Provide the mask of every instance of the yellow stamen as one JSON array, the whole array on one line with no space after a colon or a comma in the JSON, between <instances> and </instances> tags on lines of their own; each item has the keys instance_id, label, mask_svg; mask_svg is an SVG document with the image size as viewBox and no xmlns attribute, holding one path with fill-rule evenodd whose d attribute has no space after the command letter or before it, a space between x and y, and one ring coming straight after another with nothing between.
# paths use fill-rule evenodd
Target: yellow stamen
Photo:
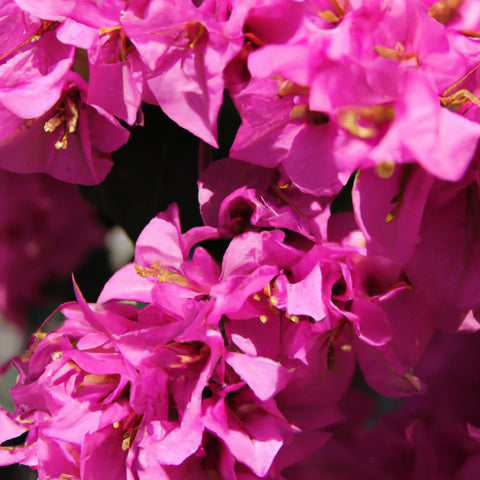
<instances>
[{"instance_id":1,"label":"yellow stamen","mask_svg":"<svg viewBox=\"0 0 480 480\"><path fill-rule=\"evenodd\" d=\"M137 274L144 278L148 277L152 277L157 279L161 282L166 282L190 288L193 288L187 280L180 274L179 274L161 266L160 262L154 261L151 268L145 267L141 267L135 264L135 268L137 272Z\"/></svg>"},{"instance_id":2,"label":"yellow stamen","mask_svg":"<svg viewBox=\"0 0 480 480\"><path fill-rule=\"evenodd\" d=\"M395 49L379 45L377 45L373 48L375 52L382 57L393 60L400 61L407 61L413 59L417 60L417 65L418 63L417 57L415 53L406 54L404 45L399 42L396 43Z\"/></svg>"},{"instance_id":3,"label":"yellow stamen","mask_svg":"<svg viewBox=\"0 0 480 480\"><path fill-rule=\"evenodd\" d=\"M375 138L378 134L378 128L387 123L392 121L394 116L394 111L392 106L386 105L376 105L372 107L344 107L339 109L337 113L337 120L341 126L353 135L363 139ZM359 123L363 121L372 125L370 126L364 126Z\"/></svg>"},{"instance_id":4,"label":"yellow stamen","mask_svg":"<svg viewBox=\"0 0 480 480\"><path fill-rule=\"evenodd\" d=\"M428 14L440 23L445 24L449 23L454 17L457 9L462 5L464 0L444 0L435 2L429 9Z\"/></svg>"},{"instance_id":5,"label":"yellow stamen","mask_svg":"<svg viewBox=\"0 0 480 480\"><path fill-rule=\"evenodd\" d=\"M122 450L124 451L129 449L131 445L130 442L130 437L131 435L129 431L126 431L123 436L122 445Z\"/></svg>"},{"instance_id":6,"label":"yellow stamen","mask_svg":"<svg viewBox=\"0 0 480 480\"><path fill-rule=\"evenodd\" d=\"M480 106L480 100L474 95L466 89L461 89L453 94L447 97L443 96L439 98L443 106L450 107L454 107L466 103L470 102Z\"/></svg>"},{"instance_id":7,"label":"yellow stamen","mask_svg":"<svg viewBox=\"0 0 480 480\"><path fill-rule=\"evenodd\" d=\"M121 25L118 25L114 27L109 27L100 29L99 31L100 35L113 32L113 31L117 31L122 29Z\"/></svg>"},{"instance_id":8,"label":"yellow stamen","mask_svg":"<svg viewBox=\"0 0 480 480\"><path fill-rule=\"evenodd\" d=\"M68 94L65 100L66 113L68 113L68 117L66 121L68 133L74 133L77 127L79 116L78 108L76 103Z\"/></svg>"},{"instance_id":9,"label":"yellow stamen","mask_svg":"<svg viewBox=\"0 0 480 480\"><path fill-rule=\"evenodd\" d=\"M57 127L61 125L63 121L63 117L59 111L57 114L45 122L44 127L44 131L48 133L52 133Z\"/></svg>"},{"instance_id":10,"label":"yellow stamen","mask_svg":"<svg viewBox=\"0 0 480 480\"><path fill-rule=\"evenodd\" d=\"M201 23L197 21L189 21L191 22L186 22L185 27L186 27L185 32L186 35L189 40L188 47L193 48L202 36L205 34L206 30L205 26Z\"/></svg>"},{"instance_id":11,"label":"yellow stamen","mask_svg":"<svg viewBox=\"0 0 480 480\"><path fill-rule=\"evenodd\" d=\"M310 89L308 86L303 86L293 82L289 80L285 80L285 79L277 75L276 75L271 78L278 81L277 94L280 99L286 96L294 95L298 95L308 97Z\"/></svg>"},{"instance_id":12,"label":"yellow stamen","mask_svg":"<svg viewBox=\"0 0 480 480\"><path fill-rule=\"evenodd\" d=\"M336 0L330 0L331 3L334 9L335 14L339 17L343 17L346 13L346 10L344 5L338 2L340 1Z\"/></svg>"},{"instance_id":13,"label":"yellow stamen","mask_svg":"<svg viewBox=\"0 0 480 480\"><path fill-rule=\"evenodd\" d=\"M380 178L389 178L393 175L395 168L395 164L391 162L385 161L377 165L376 170L376 172Z\"/></svg>"},{"instance_id":14,"label":"yellow stamen","mask_svg":"<svg viewBox=\"0 0 480 480\"><path fill-rule=\"evenodd\" d=\"M58 351L51 354L51 356L52 360L54 361L62 357L62 352Z\"/></svg>"},{"instance_id":15,"label":"yellow stamen","mask_svg":"<svg viewBox=\"0 0 480 480\"><path fill-rule=\"evenodd\" d=\"M338 23L340 19L331 11L329 10L326 10L318 12L318 15L323 19L328 22L336 24Z\"/></svg>"},{"instance_id":16,"label":"yellow stamen","mask_svg":"<svg viewBox=\"0 0 480 480\"><path fill-rule=\"evenodd\" d=\"M480 33L470 30L463 30L458 33L464 34L462 35L472 38L480 38ZM474 68L478 68L478 65L477 67Z\"/></svg>"},{"instance_id":17,"label":"yellow stamen","mask_svg":"<svg viewBox=\"0 0 480 480\"><path fill-rule=\"evenodd\" d=\"M374 46L374 51L379 55L385 58L399 61L403 58L401 58L401 53L391 48L386 47L378 45Z\"/></svg>"},{"instance_id":18,"label":"yellow stamen","mask_svg":"<svg viewBox=\"0 0 480 480\"><path fill-rule=\"evenodd\" d=\"M66 132L61 139L56 142L55 143L54 145L57 150L65 150L67 147L67 138L68 134Z\"/></svg>"},{"instance_id":19,"label":"yellow stamen","mask_svg":"<svg viewBox=\"0 0 480 480\"><path fill-rule=\"evenodd\" d=\"M359 120L358 115L355 111L351 110L343 110L338 113L338 119L339 123L344 129L348 131L353 135L360 138L365 139L373 138L377 136L378 132L376 128L370 127L364 127L359 125L358 122Z\"/></svg>"}]
</instances>

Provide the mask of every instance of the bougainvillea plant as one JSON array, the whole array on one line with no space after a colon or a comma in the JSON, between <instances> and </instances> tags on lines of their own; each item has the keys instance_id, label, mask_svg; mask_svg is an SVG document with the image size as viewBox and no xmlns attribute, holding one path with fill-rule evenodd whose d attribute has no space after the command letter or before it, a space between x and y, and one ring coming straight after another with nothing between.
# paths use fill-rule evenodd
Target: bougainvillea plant
<instances>
[{"instance_id":1,"label":"bougainvillea plant","mask_svg":"<svg viewBox=\"0 0 480 480\"><path fill-rule=\"evenodd\" d=\"M64 275L76 269L84 252L101 241L101 227L68 183L78 185L108 226L120 224L136 242L134 259L111 275L95 298L84 298L89 286L73 279L74 299L57 307L63 321L53 329L48 320L34 332L25 351L5 365L19 372L10 409L0 409L0 465L23 464L36 471L39 479L199 480L430 479L473 480L480 477L480 372L476 366L480 338L480 11L476 0L145 0L94 2L87 0L0 0L0 194L5 196L0 218L0 307L3 317L21 324L49 274ZM22 188L10 187L21 176Z\"/></svg>"}]
</instances>

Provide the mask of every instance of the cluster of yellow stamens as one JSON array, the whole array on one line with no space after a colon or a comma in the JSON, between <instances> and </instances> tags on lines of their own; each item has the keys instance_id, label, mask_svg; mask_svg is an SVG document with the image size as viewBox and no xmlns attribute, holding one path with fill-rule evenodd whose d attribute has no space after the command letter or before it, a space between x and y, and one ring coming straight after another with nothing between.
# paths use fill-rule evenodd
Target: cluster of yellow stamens
<instances>
[{"instance_id":1,"label":"cluster of yellow stamens","mask_svg":"<svg viewBox=\"0 0 480 480\"><path fill-rule=\"evenodd\" d=\"M52 133L61 128L61 135L54 145L57 150L66 149L68 144L67 140L69 135L74 133L78 127L79 114L78 107L75 98L74 98L78 92L67 91L63 98L57 103L57 107L54 107L55 112L53 116L44 123L44 131L47 133Z\"/></svg>"}]
</instances>

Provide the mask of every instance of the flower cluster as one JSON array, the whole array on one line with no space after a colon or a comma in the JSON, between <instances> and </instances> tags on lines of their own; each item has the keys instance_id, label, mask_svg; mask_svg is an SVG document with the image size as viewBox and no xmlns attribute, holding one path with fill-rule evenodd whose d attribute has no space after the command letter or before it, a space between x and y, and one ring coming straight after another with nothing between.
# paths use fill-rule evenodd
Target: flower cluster
<instances>
[{"instance_id":1,"label":"flower cluster","mask_svg":"<svg viewBox=\"0 0 480 480\"><path fill-rule=\"evenodd\" d=\"M142 102L154 104L200 140L199 206L204 223L183 233L176 204L150 221L137 240L134 261L113 274L95 303L88 303L75 284L76 301L59 307L66 320L57 331L35 333L25 354L13 361L21 376L12 391L15 413L0 412L0 443L25 434L24 443L0 446L0 464L23 463L39 471L39 478L122 479L168 479L289 480L323 478L410 478L472 479L480 466L479 417L472 405L479 400L468 388L480 379L474 372L459 378L472 363L466 358L452 367L463 348L476 356L480 323L480 99L480 16L477 1L389 0L213 0L59 1L0 0L0 123L0 167L18 173L44 172L71 183L94 184L103 180L112 166L110 154L127 141L132 128L143 123ZM218 146L217 120L226 90L241 120L228 157L212 162L208 152ZM377 397L409 397L402 409L378 421L367 388ZM452 382L458 386L462 411L454 411ZM431 409L434 397L447 398Z\"/></svg>"},{"instance_id":2,"label":"flower cluster","mask_svg":"<svg viewBox=\"0 0 480 480\"><path fill-rule=\"evenodd\" d=\"M60 182L41 174L20 175L0 170L0 320L14 323L18 327L25 328L27 322L26 308L46 297L45 287L47 283L55 278L64 278L83 261L87 253L102 243L103 230L93 215L93 210L87 206L73 186Z\"/></svg>"}]
</instances>

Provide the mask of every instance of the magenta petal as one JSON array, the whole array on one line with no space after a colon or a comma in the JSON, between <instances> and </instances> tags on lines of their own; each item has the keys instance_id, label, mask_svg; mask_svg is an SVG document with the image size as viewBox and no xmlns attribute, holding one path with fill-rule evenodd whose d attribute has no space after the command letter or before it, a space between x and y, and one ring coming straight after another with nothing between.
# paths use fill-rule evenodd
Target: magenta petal
<instances>
[{"instance_id":1,"label":"magenta petal","mask_svg":"<svg viewBox=\"0 0 480 480\"><path fill-rule=\"evenodd\" d=\"M26 464L26 458L29 453L33 453L31 448L19 447L15 448L9 447L0 447L0 466L12 465L17 463Z\"/></svg>"},{"instance_id":2,"label":"magenta petal","mask_svg":"<svg viewBox=\"0 0 480 480\"><path fill-rule=\"evenodd\" d=\"M280 364L268 358L258 357L253 357L242 353L226 352L225 357L226 361L250 387L258 398L263 401L267 400L272 397L286 385L288 373Z\"/></svg>"},{"instance_id":3,"label":"magenta petal","mask_svg":"<svg viewBox=\"0 0 480 480\"><path fill-rule=\"evenodd\" d=\"M156 261L162 265L179 268L184 259L184 255L180 243L180 237L181 233L177 225L173 224L167 219L155 217L146 226L138 238L136 245L135 262L142 266L150 266Z\"/></svg>"},{"instance_id":4,"label":"magenta petal","mask_svg":"<svg viewBox=\"0 0 480 480\"><path fill-rule=\"evenodd\" d=\"M119 428L116 429L111 425L99 430L88 433L85 437L82 446L80 463L81 471L81 477L93 480L103 480L107 478L122 480L126 480L126 470L125 463L127 451L122 449L123 431Z\"/></svg>"},{"instance_id":5,"label":"magenta petal","mask_svg":"<svg viewBox=\"0 0 480 480\"><path fill-rule=\"evenodd\" d=\"M110 300L124 300L151 303L152 297L151 292L155 284L146 278L138 275L133 263L125 266L116 272L105 285L101 292L97 301L99 303L104 303Z\"/></svg>"},{"instance_id":6,"label":"magenta petal","mask_svg":"<svg viewBox=\"0 0 480 480\"><path fill-rule=\"evenodd\" d=\"M68 45L64 45L57 40L54 32L47 32L37 41L32 43L30 49L18 53L0 66L0 102L13 113L23 118L34 118L42 115L54 105L60 96L66 81L66 76L73 62L74 48Z\"/></svg>"},{"instance_id":7,"label":"magenta petal","mask_svg":"<svg viewBox=\"0 0 480 480\"><path fill-rule=\"evenodd\" d=\"M55 20L62 21L71 11L75 5L76 0L64 0L60 1L54 0L15 0L15 3L22 9L38 17L50 20Z\"/></svg>"},{"instance_id":8,"label":"magenta petal","mask_svg":"<svg viewBox=\"0 0 480 480\"><path fill-rule=\"evenodd\" d=\"M7 440L15 438L21 435L25 432L26 428L20 427L10 419L8 412L0 408L0 444Z\"/></svg>"},{"instance_id":9,"label":"magenta petal","mask_svg":"<svg viewBox=\"0 0 480 480\"><path fill-rule=\"evenodd\" d=\"M400 101L396 113L399 119L400 136L403 143L417 160L426 170L443 179L453 181L459 180L464 174L476 149L478 140L480 136L480 125L469 120L440 106L437 94L422 75L415 73L407 75L404 84L405 95ZM421 98L421 103L417 100ZM452 163L452 158L456 159Z\"/></svg>"},{"instance_id":10,"label":"magenta petal","mask_svg":"<svg viewBox=\"0 0 480 480\"><path fill-rule=\"evenodd\" d=\"M113 63L94 65L90 67L88 98L88 103L100 106L107 111L118 118L122 119L130 125L134 124L137 118L137 113L141 103L142 94L141 89L142 84L140 79L136 79L132 67L131 62L117 62Z\"/></svg>"},{"instance_id":11,"label":"magenta petal","mask_svg":"<svg viewBox=\"0 0 480 480\"><path fill-rule=\"evenodd\" d=\"M377 304L367 299L355 298L353 302L352 313L358 318L354 322L354 326L357 332L358 337L368 344L375 346L385 345L392 337L392 329L387 316L383 309Z\"/></svg>"},{"instance_id":12,"label":"magenta petal","mask_svg":"<svg viewBox=\"0 0 480 480\"><path fill-rule=\"evenodd\" d=\"M338 178L338 172L333 147L335 132L331 124L318 126L306 125L300 128L296 125L289 125L285 130L295 128L299 129L294 139L289 153L287 153L283 161L283 165L288 176L300 190L315 195L332 195L338 193L342 186Z\"/></svg>"},{"instance_id":13,"label":"magenta petal","mask_svg":"<svg viewBox=\"0 0 480 480\"><path fill-rule=\"evenodd\" d=\"M266 78L270 77L274 74L280 75L284 78L291 80L300 85L309 85L308 70L305 66L309 65L310 61L309 57L310 53L307 45L268 45L267 47L259 49L251 54L248 59L249 70L253 73L254 76Z\"/></svg>"},{"instance_id":14,"label":"magenta petal","mask_svg":"<svg viewBox=\"0 0 480 480\"><path fill-rule=\"evenodd\" d=\"M418 394L421 390L422 386L419 380L413 373L409 372L399 373L389 364L382 352L378 349L367 344L360 340L355 341L355 349L360 366L367 382L371 387L382 395L394 397L400 397Z\"/></svg>"},{"instance_id":15,"label":"magenta petal","mask_svg":"<svg viewBox=\"0 0 480 480\"><path fill-rule=\"evenodd\" d=\"M267 473L276 455L284 442L275 427L271 428L267 425L262 433L261 438L251 438L245 431L242 426L231 412L227 410L223 398L216 404L208 409L204 419L205 427L214 433L223 440L231 452L237 460L249 466L254 473L263 478Z\"/></svg>"},{"instance_id":16,"label":"magenta petal","mask_svg":"<svg viewBox=\"0 0 480 480\"><path fill-rule=\"evenodd\" d=\"M322 288L322 273L319 265L317 263L313 268L300 282L294 283L286 283L287 299L287 310L289 314L296 315L307 315L318 321L323 319L326 313L325 308L321 294Z\"/></svg>"},{"instance_id":17,"label":"magenta petal","mask_svg":"<svg viewBox=\"0 0 480 480\"><path fill-rule=\"evenodd\" d=\"M467 424L467 427L469 435L471 438L478 442L480 442L480 427L475 426L471 424Z\"/></svg>"}]
</instances>

